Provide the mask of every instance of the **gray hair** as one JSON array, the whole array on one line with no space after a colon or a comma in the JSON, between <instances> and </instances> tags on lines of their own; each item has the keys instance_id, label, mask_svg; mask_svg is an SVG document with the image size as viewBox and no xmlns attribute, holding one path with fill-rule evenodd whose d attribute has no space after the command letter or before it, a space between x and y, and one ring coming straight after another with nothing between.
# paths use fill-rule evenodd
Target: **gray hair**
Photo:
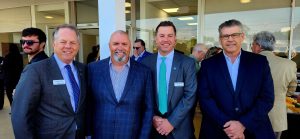
<instances>
[{"instance_id":1,"label":"gray hair","mask_svg":"<svg viewBox=\"0 0 300 139\"><path fill-rule=\"evenodd\" d=\"M202 51L206 53L208 49L204 43L199 43L197 44L193 47L192 51Z\"/></svg>"},{"instance_id":2,"label":"gray hair","mask_svg":"<svg viewBox=\"0 0 300 139\"><path fill-rule=\"evenodd\" d=\"M221 30L225 27L229 27L238 26L239 27L241 32L244 32L243 26L241 22L240 21L235 19L231 19L231 20L226 21L221 24L218 29L219 33L220 36L221 34Z\"/></svg>"},{"instance_id":3,"label":"gray hair","mask_svg":"<svg viewBox=\"0 0 300 139\"><path fill-rule=\"evenodd\" d=\"M263 32L260 32L254 35L253 40L253 42L257 43L262 49L269 51L273 51L274 49L274 45L276 42L275 37L271 32L265 31L261 31Z\"/></svg>"},{"instance_id":4,"label":"gray hair","mask_svg":"<svg viewBox=\"0 0 300 139\"><path fill-rule=\"evenodd\" d=\"M78 30L74 25L68 24L63 24L58 26L57 26L54 31L53 34L53 40L56 40L57 39L59 30L63 28L67 28L74 31L76 34L78 41L79 43L80 41L79 42L80 38L80 34Z\"/></svg>"}]
</instances>

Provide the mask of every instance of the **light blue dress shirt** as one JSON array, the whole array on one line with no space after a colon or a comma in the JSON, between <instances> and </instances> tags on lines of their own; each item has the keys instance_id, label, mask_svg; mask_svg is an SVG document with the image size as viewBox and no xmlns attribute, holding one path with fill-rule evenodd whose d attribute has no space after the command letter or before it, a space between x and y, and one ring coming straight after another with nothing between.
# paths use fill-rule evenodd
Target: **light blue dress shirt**
<instances>
[{"instance_id":1,"label":"light blue dress shirt","mask_svg":"<svg viewBox=\"0 0 300 139\"><path fill-rule=\"evenodd\" d=\"M110 71L110 75L113 87L114 92L117 100L119 101L123 93L127 79L128 73L129 73L130 63L130 58L129 61L122 67L124 68L120 71L115 70L112 64L112 62L110 58L109 65Z\"/></svg>"},{"instance_id":2,"label":"light blue dress shirt","mask_svg":"<svg viewBox=\"0 0 300 139\"><path fill-rule=\"evenodd\" d=\"M172 66L174 54L174 50L172 50L168 55L164 56L165 57L166 57L165 63L166 65L166 75L167 89L167 93L168 95L168 91L169 85L170 77ZM163 57L159 52L158 51L157 62L156 66L157 70L156 68L157 73L156 78L159 79L159 72L158 74L160 67L160 65L162 61L161 57ZM157 81L157 91L159 87L159 84Z\"/></svg>"},{"instance_id":3,"label":"light blue dress shirt","mask_svg":"<svg viewBox=\"0 0 300 139\"><path fill-rule=\"evenodd\" d=\"M238 72L240 61L241 51L240 53L234 62L232 64L230 57L229 57L223 52L224 55L226 60L227 66L231 79L234 90L236 89L236 81L237 83Z\"/></svg>"},{"instance_id":4,"label":"light blue dress shirt","mask_svg":"<svg viewBox=\"0 0 300 139\"><path fill-rule=\"evenodd\" d=\"M67 69L65 67L67 64L63 62L58 58L56 54L54 54L54 57L59 67L61 73L65 81L67 89L69 94L72 107L75 112L75 105L73 91L70 80L69 78ZM73 62L69 64L73 73L75 77L75 79L80 89L80 82L79 82L77 70L74 65Z\"/></svg>"}]
</instances>

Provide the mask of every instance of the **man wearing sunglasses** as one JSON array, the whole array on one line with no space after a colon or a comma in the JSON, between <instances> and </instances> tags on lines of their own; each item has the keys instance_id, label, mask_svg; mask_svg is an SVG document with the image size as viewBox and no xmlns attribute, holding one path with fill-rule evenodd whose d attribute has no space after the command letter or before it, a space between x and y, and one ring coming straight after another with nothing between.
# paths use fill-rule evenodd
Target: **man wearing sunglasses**
<instances>
[{"instance_id":1,"label":"man wearing sunglasses","mask_svg":"<svg viewBox=\"0 0 300 139\"><path fill-rule=\"evenodd\" d=\"M136 61L138 62L141 62L143 58L147 57L148 56L153 54L147 51L146 52L145 43L142 39L136 39L134 43L133 50L133 57L132 55L131 59Z\"/></svg>"},{"instance_id":2,"label":"man wearing sunglasses","mask_svg":"<svg viewBox=\"0 0 300 139\"><path fill-rule=\"evenodd\" d=\"M22 31L22 37L20 41L20 43L22 46L24 53L28 54L28 58L29 64L42 60L47 58L49 57L45 54L44 49L46 42L46 37L45 33L41 30L37 28L27 28Z\"/></svg>"}]
</instances>

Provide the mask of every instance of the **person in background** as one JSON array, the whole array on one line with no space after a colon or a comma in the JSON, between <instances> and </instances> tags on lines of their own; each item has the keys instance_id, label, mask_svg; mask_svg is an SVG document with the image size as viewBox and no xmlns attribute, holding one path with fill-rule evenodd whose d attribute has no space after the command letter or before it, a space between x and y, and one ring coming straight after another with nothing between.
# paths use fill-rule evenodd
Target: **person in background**
<instances>
[{"instance_id":1,"label":"person in background","mask_svg":"<svg viewBox=\"0 0 300 139\"><path fill-rule=\"evenodd\" d=\"M2 110L4 105L4 71L3 67L4 59L1 55L0 57L0 110Z\"/></svg>"},{"instance_id":2,"label":"person in background","mask_svg":"<svg viewBox=\"0 0 300 139\"><path fill-rule=\"evenodd\" d=\"M73 61L78 52L80 47L80 38L79 33L76 27L68 24L64 24L55 28L53 35L53 44L54 54L49 58L31 64L25 67L20 80L16 88L12 109L12 113L11 117L14 134L16 139L85 139L85 117L86 103L85 99L86 93L85 66L79 62Z\"/></svg>"},{"instance_id":3,"label":"person in background","mask_svg":"<svg viewBox=\"0 0 300 139\"><path fill-rule=\"evenodd\" d=\"M291 60L277 56L272 52L274 50L276 41L275 36L271 33L266 31L262 31L254 35L251 50L252 48L252 52L266 56L270 66L271 70L272 77L274 82L275 98L274 105L272 109L269 113L269 117L274 131L277 139L280 139L281 133L282 131L287 130L287 117L286 98L286 94L295 92L297 85L297 78L296 76L297 72L296 63Z\"/></svg>"},{"instance_id":4,"label":"person in background","mask_svg":"<svg viewBox=\"0 0 300 139\"><path fill-rule=\"evenodd\" d=\"M20 43L22 46L23 50L25 54L28 54L28 58L29 64L42 60L48 58L48 57L44 51L45 46L46 42L46 36L44 32L40 29L36 28L27 28L22 31L22 37L20 41Z\"/></svg>"},{"instance_id":5,"label":"person in background","mask_svg":"<svg viewBox=\"0 0 300 139\"><path fill-rule=\"evenodd\" d=\"M154 77L153 81L154 85L154 94L156 101L154 111L152 135L151 139L195 139L194 132L192 110L191 110L195 103L196 99L196 89L197 85L196 76L195 63L193 59L189 57L174 51L176 43L176 29L174 25L171 21L163 21L156 27L155 40L158 51L159 52L145 58L142 63L150 68Z\"/></svg>"},{"instance_id":6,"label":"person in background","mask_svg":"<svg viewBox=\"0 0 300 139\"><path fill-rule=\"evenodd\" d=\"M92 48L92 52L88 54L87 60L87 64L98 60L99 52L99 45L94 46Z\"/></svg>"},{"instance_id":7,"label":"person in background","mask_svg":"<svg viewBox=\"0 0 300 139\"><path fill-rule=\"evenodd\" d=\"M119 30L112 33L109 43L110 57L100 61L94 62L88 65L88 87L89 93L88 106L89 132L93 139L150 139L150 135L153 113L153 108L154 102L153 97L152 78L151 71L143 65L133 60L130 60L130 56L131 43L128 34L123 31Z\"/></svg>"},{"instance_id":8,"label":"person in background","mask_svg":"<svg viewBox=\"0 0 300 139\"><path fill-rule=\"evenodd\" d=\"M198 86L198 92L200 105L203 117L199 138L204 139L227 139L225 138L236 139L252 138L259 139L274 139L275 137L268 115L274 104L274 87L269 65L266 57L241 50L242 43L245 38L243 27L240 21L233 19L224 22L219 27L219 40L223 49L223 52L202 61L199 73Z\"/></svg>"},{"instance_id":9,"label":"person in background","mask_svg":"<svg viewBox=\"0 0 300 139\"><path fill-rule=\"evenodd\" d=\"M6 93L11 106L13 99L12 95L15 88L20 78L23 68L23 59L22 55L21 55L18 47L17 44L11 43L9 45L9 53L5 56L3 64L4 76L4 81Z\"/></svg>"},{"instance_id":10,"label":"person in background","mask_svg":"<svg viewBox=\"0 0 300 139\"><path fill-rule=\"evenodd\" d=\"M209 58L221 52L222 52L222 48L214 46L214 47L209 48L205 56L205 59Z\"/></svg>"},{"instance_id":11,"label":"person in background","mask_svg":"<svg viewBox=\"0 0 300 139\"><path fill-rule=\"evenodd\" d=\"M145 42L141 39L136 39L133 46L133 57L132 55L131 59L136 61L139 62L143 61L141 60L148 56L153 54L151 53L147 51L146 52Z\"/></svg>"},{"instance_id":12,"label":"person in background","mask_svg":"<svg viewBox=\"0 0 300 139\"><path fill-rule=\"evenodd\" d=\"M192 53L191 51L190 57L194 59L195 61L196 72L198 72L200 68L201 64L201 62L205 57L207 50L207 46L206 48L205 44L201 43L196 44L192 49Z\"/></svg>"}]
</instances>

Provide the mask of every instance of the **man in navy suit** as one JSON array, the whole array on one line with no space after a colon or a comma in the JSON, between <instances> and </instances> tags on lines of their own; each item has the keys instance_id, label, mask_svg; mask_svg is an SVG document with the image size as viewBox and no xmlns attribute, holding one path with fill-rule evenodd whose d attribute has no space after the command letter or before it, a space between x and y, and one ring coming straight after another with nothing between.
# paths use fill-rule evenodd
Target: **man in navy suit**
<instances>
[{"instance_id":1,"label":"man in navy suit","mask_svg":"<svg viewBox=\"0 0 300 139\"><path fill-rule=\"evenodd\" d=\"M141 60L148 56L153 54L147 51L146 52L145 43L142 39L136 39L134 43L133 50L133 57L132 55L131 59L136 61L139 62L143 61Z\"/></svg>"},{"instance_id":2,"label":"man in navy suit","mask_svg":"<svg viewBox=\"0 0 300 139\"><path fill-rule=\"evenodd\" d=\"M196 89L197 85L195 72L196 72L194 59L174 51L176 43L176 29L173 23L169 21L162 21L156 28L156 32L155 41L158 49L158 53L152 55L145 58L142 63L150 67L152 74L154 77L153 81L155 90L154 93L156 100L156 104L154 109L155 115L153 118L153 122L152 139L191 139L195 138L194 133L193 119L191 115L192 113L192 108L194 105L196 98Z\"/></svg>"},{"instance_id":3,"label":"man in navy suit","mask_svg":"<svg viewBox=\"0 0 300 139\"><path fill-rule=\"evenodd\" d=\"M133 60L130 60L129 53L130 55L131 43L127 33L119 30L114 32L111 36L109 44L111 55L110 57L100 61L94 62L88 65L88 73L89 103L88 107L89 109L89 114L88 118L89 122L90 133L93 139L149 139L150 135L153 113L153 95L151 71L143 65Z\"/></svg>"},{"instance_id":4,"label":"man in navy suit","mask_svg":"<svg viewBox=\"0 0 300 139\"><path fill-rule=\"evenodd\" d=\"M242 43L245 37L241 23L237 20L232 19L222 23L219 27L219 40L223 48L223 52L203 61L201 67L198 82L198 91L201 109L203 116L200 134L200 139L224 139L228 138L235 139L251 138L262 139L271 139L275 138L268 115L269 111L272 109L274 101L274 89L273 82L268 62L265 56L259 55L244 51L241 49Z\"/></svg>"},{"instance_id":5,"label":"man in navy suit","mask_svg":"<svg viewBox=\"0 0 300 139\"><path fill-rule=\"evenodd\" d=\"M85 99L86 89L85 70L85 66L79 62L73 61L78 52L80 47L79 36L78 30L73 25L60 25L55 30L53 34L53 44L54 54L50 58L30 64L24 69L16 89L14 99L12 106L12 113L11 117L14 133L16 139L84 139L85 123L85 113L86 108Z\"/></svg>"}]
</instances>

